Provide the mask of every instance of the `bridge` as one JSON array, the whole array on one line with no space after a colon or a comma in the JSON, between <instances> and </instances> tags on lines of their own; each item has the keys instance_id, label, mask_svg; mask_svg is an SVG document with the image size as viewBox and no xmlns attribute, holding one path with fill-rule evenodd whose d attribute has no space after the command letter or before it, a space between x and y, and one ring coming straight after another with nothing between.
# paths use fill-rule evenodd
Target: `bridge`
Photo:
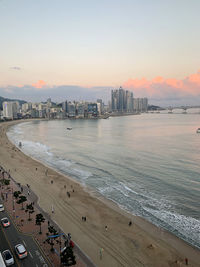
<instances>
[{"instance_id":1,"label":"bridge","mask_svg":"<svg viewBox=\"0 0 200 267\"><path fill-rule=\"evenodd\" d=\"M174 107L170 106L166 108L162 108L152 111L152 110L148 112L155 113L160 113L160 111L162 111L166 110L168 114L173 114L174 112L174 114L178 112L175 112L175 110L180 109L178 110L182 110L182 114L188 114L188 110L192 109L196 108L194 109L199 109L198 111L191 113L194 114L200 114L200 106L178 106ZM179 115L180 113L178 111Z\"/></svg>"}]
</instances>

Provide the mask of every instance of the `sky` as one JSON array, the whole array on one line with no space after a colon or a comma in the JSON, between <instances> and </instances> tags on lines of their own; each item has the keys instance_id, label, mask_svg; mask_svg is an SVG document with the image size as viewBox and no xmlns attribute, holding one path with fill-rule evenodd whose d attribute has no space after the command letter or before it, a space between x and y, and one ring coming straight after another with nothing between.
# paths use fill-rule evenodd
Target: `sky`
<instances>
[{"instance_id":1,"label":"sky","mask_svg":"<svg viewBox=\"0 0 200 267\"><path fill-rule=\"evenodd\" d=\"M40 101L50 97L55 101L61 101L66 98L94 100L98 97L102 98L106 101L110 100L110 90L122 86L126 89L133 91L135 97L148 97L150 102L163 105L184 104L197 105L200 101L200 19L199 15L200 5L199 0L92 0L0 0L0 95L9 98L15 97L31 101Z\"/></svg>"}]
</instances>

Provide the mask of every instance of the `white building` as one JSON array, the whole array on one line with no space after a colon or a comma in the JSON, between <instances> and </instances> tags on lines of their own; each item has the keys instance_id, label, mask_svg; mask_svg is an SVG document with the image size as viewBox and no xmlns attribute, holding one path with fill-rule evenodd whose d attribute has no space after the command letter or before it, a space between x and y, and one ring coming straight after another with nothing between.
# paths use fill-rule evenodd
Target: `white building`
<instances>
[{"instance_id":1,"label":"white building","mask_svg":"<svg viewBox=\"0 0 200 267\"><path fill-rule=\"evenodd\" d=\"M9 102L5 101L7 102L3 102L3 117L7 119L15 119L17 118L17 114L18 106L16 102Z\"/></svg>"},{"instance_id":2,"label":"white building","mask_svg":"<svg viewBox=\"0 0 200 267\"><path fill-rule=\"evenodd\" d=\"M32 103L28 102L30 103L26 103L22 104L22 111L26 112L32 109Z\"/></svg>"}]
</instances>

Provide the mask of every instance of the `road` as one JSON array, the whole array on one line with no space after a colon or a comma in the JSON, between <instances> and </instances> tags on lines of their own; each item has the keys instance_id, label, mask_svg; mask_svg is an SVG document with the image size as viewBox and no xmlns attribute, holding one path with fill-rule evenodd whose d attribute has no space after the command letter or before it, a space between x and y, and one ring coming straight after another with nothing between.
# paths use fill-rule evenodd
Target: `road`
<instances>
[{"instance_id":1,"label":"road","mask_svg":"<svg viewBox=\"0 0 200 267\"><path fill-rule=\"evenodd\" d=\"M45 258L40 249L37 245L32 237L28 235L20 233L12 222L12 220L9 216L5 210L4 212L0 212L0 219L7 217L11 223L10 227L4 228L1 223L0 230L0 250L1 252L7 249L9 249L13 255L15 260L15 264L13 266L34 267L45 267L50 266L45 259ZM15 253L14 248L15 244L16 245L20 243L22 244L26 247L28 254L27 258L25 258L21 260L18 259Z\"/></svg>"}]
</instances>

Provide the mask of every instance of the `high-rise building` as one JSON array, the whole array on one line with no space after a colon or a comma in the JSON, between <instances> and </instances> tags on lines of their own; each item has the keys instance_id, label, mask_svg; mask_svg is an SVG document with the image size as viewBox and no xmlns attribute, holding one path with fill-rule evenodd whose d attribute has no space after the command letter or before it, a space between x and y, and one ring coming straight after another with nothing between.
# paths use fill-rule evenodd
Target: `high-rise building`
<instances>
[{"instance_id":1,"label":"high-rise building","mask_svg":"<svg viewBox=\"0 0 200 267\"><path fill-rule=\"evenodd\" d=\"M103 104L104 106L102 99L97 99L98 111L99 114L102 114L103 112Z\"/></svg>"},{"instance_id":2,"label":"high-rise building","mask_svg":"<svg viewBox=\"0 0 200 267\"><path fill-rule=\"evenodd\" d=\"M85 104L80 102L81 103L77 103L76 108L77 112L77 116L80 118L84 118L85 110Z\"/></svg>"},{"instance_id":3,"label":"high-rise building","mask_svg":"<svg viewBox=\"0 0 200 267\"><path fill-rule=\"evenodd\" d=\"M111 93L111 103L112 111L115 112L125 113L129 112L133 112L133 93L127 90L126 92L121 86L120 88L116 90L112 90Z\"/></svg>"},{"instance_id":4,"label":"high-rise building","mask_svg":"<svg viewBox=\"0 0 200 267\"><path fill-rule=\"evenodd\" d=\"M17 102L8 101L10 102L5 101L4 103L3 101L3 117L7 119L17 119L18 107L18 106Z\"/></svg>"},{"instance_id":5,"label":"high-rise building","mask_svg":"<svg viewBox=\"0 0 200 267\"><path fill-rule=\"evenodd\" d=\"M26 112L32 109L32 103L28 102L30 103L26 103L22 104L22 111Z\"/></svg>"},{"instance_id":6,"label":"high-rise building","mask_svg":"<svg viewBox=\"0 0 200 267\"><path fill-rule=\"evenodd\" d=\"M68 102L68 116L71 117L75 117L76 115L76 108L74 103Z\"/></svg>"},{"instance_id":7,"label":"high-rise building","mask_svg":"<svg viewBox=\"0 0 200 267\"><path fill-rule=\"evenodd\" d=\"M68 112L68 108L67 104L68 104L67 100L63 102L62 105L62 110L67 113Z\"/></svg>"},{"instance_id":8,"label":"high-rise building","mask_svg":"<svg viewBox=\"0 0 200 267\"><path fill-rule=\"evenodd\" d=\"M89 103L88 106L88 116L91 117L97 117L98 114L98 110L97 103Z\"/></svg>"},{"instance_id":9,"label":"high-rise building","mask_svg":"<svg viewBox=\"0 0 200 267\"><path fill-rule=\"evenodd\" d=\"M147 112L148 108L148 99L146 98L134 98L134 112Z\"/></svg>"}]
</instances>

